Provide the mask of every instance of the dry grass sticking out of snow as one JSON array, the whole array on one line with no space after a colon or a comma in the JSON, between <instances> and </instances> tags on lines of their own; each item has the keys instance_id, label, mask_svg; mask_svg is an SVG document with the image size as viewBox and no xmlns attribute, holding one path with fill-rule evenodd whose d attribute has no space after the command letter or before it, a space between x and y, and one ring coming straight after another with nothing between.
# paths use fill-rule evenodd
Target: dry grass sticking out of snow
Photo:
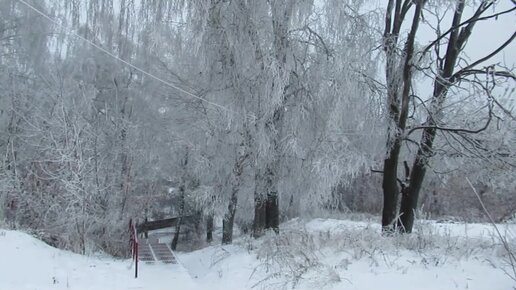
<instances>
[{"instance_id":1,"label":"dry grass sticking out of snow","mask_svg":"<svg viewBox=\"0 0 516 290\"><path fill-rule=\"evenodd\" d=\"M356 278L366 272L372 273L371 279L392 276L399 276L394 284L384 284L383 289L396 289L404 280L408 281L415 276L429 277L433 275L436 279L430 279L429 284L418 283L418 289L445 289L449 288L480 289L496 289L488 282L488 288L477 287L490 278L475 275L476 272L482 273L488 268L490 275L499 277L497 284L502 289L510 289L515 282L503 273L512 273L506 260L507 252L489 225L471 224L440 224L424 221L417 224L413 234L407 235L382 236L379 224L321 219L306 222L295 220L285 224L280 235L268 234L256 251L261 262L259 269L268 274L254 285L267 289L273 286L279 289L343 289L343 284L349 289L375 289L357 285ZM506 233L514 232L514 225L502 225ZM516 249L514 238L511 242L511 248ZM456 276L447 274L458 272ZM439 288L440 282L444 288Z\"/></svg>"},{"instance_id":2,"label":"dry grass sticking out of snow","mask_svg":"<svg viewBox=\"0 0 516 290\"><path fill-rule=\"evenodd\" d=\"M271 289L322 290L387 290L440 289L499 290L516 289L516 283L506 274L511 272L506 257L506 249L494 233L492 226L481 224L458 224L420 221L412 235L382 236L380 227L378 223L329 219L316 219L307 221L296 219L282 225L279 236L271 232L256 240L246 236L237 237L233 245L224 246L214 245L188 253L177 253L182 265L156 265L140 264L140 277L134 280L130 260L82 256L53 248L27 234L15 231L0 230L0 290L91 289L135 289L164 290L168 289L217 290ZM516 225L499 225L511 248L515 248L514 234Z\"/></svg>"},{"instance_id":3,"label":"dry grass sticking out of snow","mask_svg":"<svg viewBox=\"0 0 516 290\"><path fill-rule=\"evenodd\" d=\"M494 234L490 225L476 224L443 224L427 221L418 222L414 234L408 235L382 236L379 224L373 223L327 219L317 219L306 222L298 219L282 225L281 233L277 235L271 232L259 240L242 237L236 240L233 246L212 246L197 252L180 255L185 266L196 279L199 284L214 289L355 289L359 290L390 289L404 290L413 289L453 289L504 290L513 289L516 285L504 272L509 270L505 260L506 251ZM502 225L506 233L514 232L516 225ZM510 242L514 247L514 239Z\"/></svg>"}]
</instances>

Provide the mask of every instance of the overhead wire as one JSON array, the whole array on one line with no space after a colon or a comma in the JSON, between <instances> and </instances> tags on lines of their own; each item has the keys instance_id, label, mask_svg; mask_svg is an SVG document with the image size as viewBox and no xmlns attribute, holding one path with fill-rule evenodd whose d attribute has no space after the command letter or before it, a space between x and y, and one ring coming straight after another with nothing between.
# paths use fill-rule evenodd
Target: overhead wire
<instances>
[{"instance_id":1,"label":"overhead wire","mask_svg":"<svg viewBox=\"0 0 516 290\"><path fill-rule=\"evenodd\" d=\"M97 44L60 23L39 9L28 3L24 0L17 0L21 3L54 24L65 30L69 32L78 38L89 44L93 47L101 51L107 55L151 78L165 85L193 98L197 99L208 104L219 108L227 112L237 114L241 114L230 109L220 104L213 102L188 91L173 84L143 69L119 57L108 50ZM248 115L252 118L255 119L255 115Z\"/></svg>"},{"instance_id":2,"label":"overhead wire","mask_svg":"<svg viewBox=\"0 0 516 290\"><path fill-rule=\"evenodd\" d=\"M239 113L224 106L206 99L177 86L155 75L135 65L130 62L119 57L108 50L97 44L60 23L39 9L30 4L24 0L16 0L21 3L49 21L61 28L69 32L73 35L80 39L109 56L128 66L157 81L167 86L210 105L217 107L227 112L236 114L246 116L251 118L251 120L256 121L256 116L252 114ZM356 132L350 132L341 135L370 135ZM373 136L375 134L369 134Z\"/></svg>"}]
</instances>

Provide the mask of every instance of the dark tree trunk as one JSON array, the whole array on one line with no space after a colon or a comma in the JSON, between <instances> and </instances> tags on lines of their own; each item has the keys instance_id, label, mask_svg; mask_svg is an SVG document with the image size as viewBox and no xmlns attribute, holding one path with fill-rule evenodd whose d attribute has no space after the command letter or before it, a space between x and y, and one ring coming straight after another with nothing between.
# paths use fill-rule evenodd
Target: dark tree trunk
<instances>
[{"instance_id":1,"label":"dark tree trunk","mask_svg":"<svg viewBox=\"0 0 516 290\"><path fill-rule=\"evenodd\" d=\"M279 233L279 208L277 191L275 190L276 186L274 180L274 172L269 165L267 166L265 175L257 175L257 185L255 189L255 214L253 226L253 237L256 238L261 237L266 229L272 229L277 233Z\"/></svg>"},{"instance_id":2,"label":"dark tree trunk","mask_svg":"<svg viewBox=\"0 0 516 290\"><path fill-rule=\"evenodd\" d=\"M214 223L214 219L213 215L211 215L207 217L206 224L206 240L208 243L213 241L213 233Z\"/></svg>"},{"instance_id":3,"label":"dark tree trunk","mask_svg":"<svg viewBox=\"0 0 516 290\"><path fill-rule=\"evenodd\" d=\"M273 229L277 233L279 233L279 208L277 186L277 168L279 168L279 158L277 157L273 162L273 163L268 165L266 169L265 179L266 183L266 189L265 214L265 229Z\"/></svg>"},{"instance_id":4,"label":"dark tree trunk","mask_svg":"<svg viewBox=\"0 0 516 290\"><path fill-rule=\"evenodd\" d=\"M384 160L384 166L382 186L384 199L383 203L382 218L382 231L386 233L392 233L395 229L395 220L397 216L397 209L399 198L399 188L397 182L398 161L400 148L399 142L395 142L389 153L388 158Z\"/></svg>"},{"instance_id":5,"label":"dark tree trunk","mask_svg":"<svg viewBox=\"0 0 516 290\"><path fill-rule=\"evenodd\" d=\"M264 179L264 175L262 174L262 170L258 169L255 175L254 207L253 234L253 238L258 238L262 236L265 230L266 226L266 194L263 193L266 187Z\"/></svg>"},{"instance_id":6,"label":"dark tree trunk","mask_svg":"<svg viewBox=\"0 0 516 290\"><path fill-rule=\"evenodd\" d=\"M179 238L183 217L185 213L185 198L187 182L187 178L188 174L187 175L188 155L188 148L185 148L185 154L184 158L182 162L182 166L183 174L181 178L181 184L179 188L180 198L180 202L179 215L176 227L176 231L171 244L171 249L176 250Z\"/></svg>"},{"instance_id":7,"label":"dark tree trunk","mask_svg":"<svg viewBox=\"0 0 516 290\"><path fill-rule=\"evenodd\" d=\"M180 207L178 221L177 219L176 231L173 238L171 245L171 250L176 250L179 238L182 221L184 213L185 205L185 187L186 186L182 185L179 190L180 190Z\"/></svg>"},{"instance_id":8,"label":"dark tree trunk","mask_svg":"<svg viewBox=\"0 0 516 290\"><path fill-rule=\"evenodd\" d=\"M238 158L235 163L234 170L233 168L234 179L232 185L232 189L230 201L228 206L228 210L225 215L223 221L223 229L222 244L228 244L232 243L233 235L234 220L235 216L238 199L238 194L241 182L241 177L243 173L245 162L249 155L244 150ZM246 143L243 141L241 145L240 144L241 148L246 148Z\"/></svg>"},{"instance_id":9,"label":"dark tree trunk","mask_svg":"<svg viewBox=\"0 0 516 290\"><path fill-rule=\"evenodd\" d=\"M283 135L282 131L285 116L286 106L289 102L288 97L294 95L287 93L290 84L283 87L283 94L280 106L275 109L271 120L266 123L266 127L271 138L273 151L265 168L264 180L265 186L260 193L264 195L265 200L257 203L255 198L255 232L254 236L257 237L263 234L263 226L267 229L272 229L279 234L279 215L278 192L278 171L280 167L281 153L281 148L280 144ZM293 73L287 63L288 54L287 52L290 46L289 38L289 25L293 10L293 0L287 1L275 1L270 3L272 20L273 40L273 47L275 54L275 58L280 65L279 69L286 76L282 81L290 82L289 78Z\"/></svg>"},{"instance_id":10,"label":"dark tree trunk","mask_svg":"<svg viewBox=\"0 0 516 290\"><path fill-rule=\"evenodd\" d=\"M398 73L397 69L398 57L395 48L402 22L405 15L404 9L400 0L395 3L391 0L388 4L386 18L386 24L384 34L384 47L387 57L386 75L388 86L388 101L390 118L393 124L389 125L389 130L396 130L390 134L389 139L392 143L388 157L384 160L383 181L382 185L384 194L384 204L382 216L382 228L384 232L391 232L395 230L397 213L397 207L399 196L398 180L397 173L402 136L405 129L409 111L410 94L412 83L413 58L416 33L418 29L421 13L424 3L420 1L415 3L416 6L409 34L405 43L402 77L401 82L398 79Z\"/></svg>"},{"instance_id":11,"label":"dark tree trunk","mask_svg":"<svg viewBox=\"0 0 516 290\"><path fill-rule=\"evenodd\" d=\"M234 221L236 210L236 208L238 200L238 187L234 187L232 191L232 195L228 206L228 210L225 215L223 221L223 229L222 244L232 244L233 234Z\"/></svg>"},{"instance_id":12,"label":"dark tree trunk","mask_svg":"<svg viewBox=\"0 0 516 290\"><path fill-rule=\"evenodd\" d=\"M170 246L171 249L175 251L177 248L177 244L179 241L179 234L181 231L181 225L183 217L182 219L181 217L177 220L176 231L174 234L174 238L172 239L172 243Z\"/></svg>"},{"instance_id":13,"label":"dark tree trunk","mask_svg":"<svg viewBox=\"0 0 516 290\"><path fill-rule=\"evenodd\" d=\"M401 232L410 233L412 232L415 215L417 208L420 190L426 173L426 159L432 150L433 142L435 138L436 130L435 128L428 128L423 131L422 140L423 140L422 145L418 151L413 165L410 177L410 184L404 191L401 204L400 213L400 219L398 225Z\"/></svg>"},{"instance_id":14,"label":"dark tree trunk","mask_svg":"<svg viewBox=\"0 0 516 290\"><path fill-rule=\"evenodd\" d=\"M279 233L279 209L278 196L277 192L270 192L272 193L268 193L266 203L266 219L265 221L266 225L266 229L272 229L277 233Z\"/></svg>"},{"instance_id":15,"label":"dark tree trunk","mask_svg":"<svg viewBox=\"0 0 516 290\"><path fill-rule=\"evenodd\" d=\"M181 186L180 189L181 196L180 207L180 215L178 218L176 227L176 231L173 238L171 245L171 249L174 250L176 250L179 238L181 226L182 224L182 218L184 214L185 203L184 196L184 190L185 192L184 186Z\"/></svg>"},{"instance_id":16,"label":"dark tree trunk","mask_svg":"<svg viewBox=\"0 0 516 290\"><path fill-rule=\"evenodd\" d=\"M255 192L255 208L254 210L255 212L253 224L253 236L254 238L258 238L262 236L266 227L266 198L263 198L260 194Z\"/></svg>"},{"instance_id":17,"label":"dark tree trunk","mask_svg":"<svg viewBox=\"0 0 516 290\"><path fill-rule=\"evenodd\" d=\"M144 238L147 239L148 239L148 232L146 229L144 232ZM146 217L145 216L144 222L147 223L148 222L148 218Z\"/></svg>"},{"instance_id":18,"label":"dark tree trunk","mask_svg":"<svg viewBox=\"0 0 516 290\"><path fill-rule=\"evenodd\" d=\"M171 244L171 248L172 250L176 250L179 238L180 232L181 222L181 218L179 218L178 223L176 227L176 230Z\"/></svg>"},{"instance_id":19,"label":"dark tree trunk","mask_svg":"<svg viewBox=\"0 0 516 290\"><path fill-rule=\"evenodd\" d=\"M426 172L427 160L432 153L433 143L437 132L436 125L437 113L442 106L447 93L450 86L453 82L452 77L460 51L471 33L475 21L461 30L457 29L451 32L447 46L444 64L439 72L439 74L434 81L434 87L432 99L432 105L436 114L428 117L421 138L419 147L413 165L412 172L410 176L410 184L403 195L400 211L400 218L399 225L402 232L408 233L412 232L416 209L421 188ZM460 1L456 8L452 24L453 27L457 27L461 21L463 10L465 6L465 1Z\"/></svg>"}]
</instances>

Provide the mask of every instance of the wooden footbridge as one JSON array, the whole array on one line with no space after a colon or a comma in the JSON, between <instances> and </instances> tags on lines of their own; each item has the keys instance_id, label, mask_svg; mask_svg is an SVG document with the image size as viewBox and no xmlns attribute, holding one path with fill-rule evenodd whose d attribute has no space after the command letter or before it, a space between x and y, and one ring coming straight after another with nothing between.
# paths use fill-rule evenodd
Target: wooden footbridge
<instances>
[{"instance_id":1,"label":"wooden footbridge","mask_svg":"<svg viewBox=\"0 0 516 290\"><path fill-rule=\"evenodd\" d=\"M172 233L152 232L153 231L166 228L175 227L182 221L193 219L191 216L185 216L181 218L177 217L153 221L146 221L140 224L134 223L132 219L129 222L130 244L132 257L135 264L135 278L138 278L138 262L140 261L149 264L155 263L178 264L178 261L172 249L170 244Z\"/></svg>"}]
</instances>

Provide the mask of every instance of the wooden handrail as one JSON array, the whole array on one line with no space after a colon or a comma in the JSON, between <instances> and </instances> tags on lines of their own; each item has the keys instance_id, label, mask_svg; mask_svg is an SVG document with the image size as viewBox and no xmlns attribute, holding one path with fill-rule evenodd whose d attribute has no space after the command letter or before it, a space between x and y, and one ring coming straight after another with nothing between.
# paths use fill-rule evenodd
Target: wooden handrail
<instances>
[{"instance_id":1,"label":"wooden handrail","mask_svg":"<svg viewBox=\"0 0 516 290\"><path fill-rule=\"evenodd\" d=\"M144 232L176 226L178 221L179 217L174 217L170 218L152 221L146 221L140 224L136 225L136 228L140 233ZM194 218L194 216L183 216L182 218L183 222Z\"/></svg>"}]
</instances>

